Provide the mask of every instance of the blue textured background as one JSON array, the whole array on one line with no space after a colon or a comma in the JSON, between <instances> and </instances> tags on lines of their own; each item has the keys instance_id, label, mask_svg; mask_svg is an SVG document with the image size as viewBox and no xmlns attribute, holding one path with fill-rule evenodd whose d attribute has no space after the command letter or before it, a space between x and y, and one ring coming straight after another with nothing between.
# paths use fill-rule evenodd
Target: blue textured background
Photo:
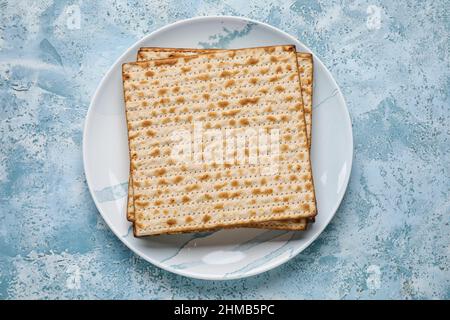
<instances>
[{"instance_id":1,"label":"blue textured background","mask_svg":"<svg viewBox=\"0 0 450 320\"><path fill-rule=\"evenodd\" d=\"M145 1L108 0L104 1L0 1L0 298L352 298L450 298L450 199L450 112L449 1L381 1L279 1L268 4L264 1ZM84 120L92 94L103 75L120 54L141 37L168 23L194 16L220 14L245 16L270 23L297 37L314 51L331 70L346 97L353 123L355 146L354 166L347 194L335 218L318 240L301 254L283 266L259 276L237 281L211 282L187 279L161 270L135 256L108 230L97 211L88 191L83 171L81 145Z\"/></svg>"}]
</instances>

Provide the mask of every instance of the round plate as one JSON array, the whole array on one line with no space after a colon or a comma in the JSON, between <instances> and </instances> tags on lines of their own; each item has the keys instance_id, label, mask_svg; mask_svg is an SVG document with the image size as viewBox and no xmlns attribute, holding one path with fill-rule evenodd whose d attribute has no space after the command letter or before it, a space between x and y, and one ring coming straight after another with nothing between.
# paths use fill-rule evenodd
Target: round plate
<instances>
[{"instance_id":1,"label":"round plate","mask_svg":"<svg viewBox=\"0 0 450 320\"><path fill-rule=\"evenodd\" d=\"M236 17L201 17L178 22L160 29L137 42L117 60L102 80L93 98L87 115L83 139L84 167L89 188L97 208L108 225L124 244L144 259L166 270L189 277L214 280L243 278L269 270L289 260L306 248L323 231L334 215L345 193L352 165L353 143L350 118L341 92L330 73L319 59L314 55L314 95L311 157L318 209L317 221L305 232L274 231L259 229L243 229L225 230L209 233L156 236L138 239L133 236L131 225L126 219L127 185L129 170L128 142L122 89L121 68L122 63L135 61L138 48L148 46L158 47L227 48L251 47L284 44L295 44L298 51L311 52L307 47L286 33L263 23Z\"/></svg>"}]
</instances>

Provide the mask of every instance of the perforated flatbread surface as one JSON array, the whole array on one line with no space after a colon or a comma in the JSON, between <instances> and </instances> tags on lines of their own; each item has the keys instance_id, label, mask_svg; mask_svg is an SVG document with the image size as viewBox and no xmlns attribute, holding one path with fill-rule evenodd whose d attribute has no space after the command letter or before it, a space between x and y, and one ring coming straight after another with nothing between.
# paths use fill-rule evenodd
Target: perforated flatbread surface
<instances>
[{"instance_id":1,"label":"perforated flatbread surface","mask_svg":"<svg viewBox=\"0 0 450 320\"><path fill-rule=\"evenodd\" d=\"M311 138L312 116L313 71L313 58L311 53L297 52L298 69L300 74L300 78L306 126L308 140L310 144ZM197 55L201 53L228 51L224 49L203 49L181 48L163 48L145 47L139 49L137 56L137 61L143 61L176 57L183 57L187 55Z\"/></svg>"},{"instance_id":2,"label":"perforated flatbread surface","mask_svg":"<svg viewBox=\"0 0 450 320\"><path fill-rule=\"evenodd\" d=\"M304 108L308 114L305 114L306 126L307 133L310 134L312 125L311 118L312 88L313 69L312 68L312 55L308 53L297 53L298 68L301 73L300 79L303 103L304 103ZM207 53L213 51L227 51L222 49L202 49L180 48L174 48L144 47L139 50L137 57L137 61L144 61L176 57L180 57L192 55L196 55L200 53ZM293 230L299 231L307 228L308 219L302 219L278 221L274 221L250 225L250 227L274 229ZM127 215L128 220L133 221L134 219L134 210L133 197L129 194L133 192L132 187L132 181L130 176L129 184L130 186L129 191ZM307 141L310 142L310 137Z\"/></svg>"},{"instance_id":3,"label":"perforated flatbread surface","mask_svg":"<svg viewBox=\"0 0 450 320\"><path fill-rule=\"evenodd\" d=\"M123 65L124 87L129 134L135 209L135 232L136 236L193 230L197 231L223 226L234 226L258 222L293 218L310 217L315 214L315 205L309 161L309 156L294 48L285 46L281 47L248 49L184 58L176 58L138 63L132 63ZM205 122L205 126L220 128L279 127L282 139L278 174L271 176L261 176L261 166L244 164L219 165L191 164L180 167L170 156L169 133L175 129L189 129L196 120ZM209 92L207 97L201 96L201 92Z\"/></svg>"}]
</instances>

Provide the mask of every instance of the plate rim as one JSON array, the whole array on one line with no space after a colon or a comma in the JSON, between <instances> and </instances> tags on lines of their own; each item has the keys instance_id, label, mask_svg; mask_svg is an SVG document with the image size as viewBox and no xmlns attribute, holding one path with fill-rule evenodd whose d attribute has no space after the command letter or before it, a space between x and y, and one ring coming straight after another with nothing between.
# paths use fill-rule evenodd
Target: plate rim
<instances>
[{"instance_id":1,"label":"plate rim","mask_svg":"<svg viewBox=\"0 0 450 320\"><path fill-rule=\"evenodd\" d=\"M275 268L291 260L311 245L323 232L334 217L347 191L353 165L354 151L354 147L352 123L347 104L340 88L331 73L325 65L310 48L294 37L286 32L278 28L261 21L245 17L226 15L212 15L210 16L198 16L175 21L153 31L135 42L115 60L98 84L91 98L89 106L84 120L82 145L84 174L89 191L96 207L102 218L108 227L121 242L136 255L155 266L172 273L190 278L202 280L215 280L223 281L240 279L258 275ZM106 215L95 197L90 181L91 174L88 168L87 151L87 137L88 125L91 121L93 106L99 96L100 90L108 79L110 78L114 68L128 54L136 48L139 44L151 38L161 32L166 31L184 24L194 23L198 21L218 20L216 19L254 23L270 30L281 34L296 43L300 43L307 51L313 55L314 61L322 66L327 76L332 82L337 89L337 93L343 101L345 112L345 117L349 124L350 150L351 154L349 160L349 171L345 178L344 184L345 188L336 204L331 211L332 212L321 229L307 240L303 245L298 248L294 249L292 254L287 257L273 261L261 267L243 274L234 274L230 276L217 277L217 275L199 274L194 274L173 268L147 256L140 249L135 247L118 233L105 216Z\"/></svg>"}]
</instances>

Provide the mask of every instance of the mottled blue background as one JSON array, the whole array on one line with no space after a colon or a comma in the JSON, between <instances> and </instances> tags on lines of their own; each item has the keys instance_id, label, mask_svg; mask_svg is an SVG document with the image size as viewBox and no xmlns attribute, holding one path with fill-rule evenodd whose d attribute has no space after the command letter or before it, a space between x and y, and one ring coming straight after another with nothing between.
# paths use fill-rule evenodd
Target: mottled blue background
<instances>
[{"instance_id":1,"label":"mottled blue background","mask_svg":"<svg viewBox=\"0 0 450 320\"><path fill-rule=\"evenodd\" d=\"M0 1L0 298L257 298L450 298L450 218L450 124L449 4L447 0L431 1L335 1L297 0L268 2L263 0L253 1L131 1L121 0L91 1ZM188 279L160 270L131 253L105 225L97 211L88 191L83 171L81 146L84 120L90 100L99 81L118 56L139 38L171 22L195 15L243 15L269 23L297 37L314 51L330 69L345 95L353 122L355 153L353 170L347 194L335 218L322 235L305 251L281 267L256 277L235 281L211 282Z\"/></svg>"}]
</instances>

